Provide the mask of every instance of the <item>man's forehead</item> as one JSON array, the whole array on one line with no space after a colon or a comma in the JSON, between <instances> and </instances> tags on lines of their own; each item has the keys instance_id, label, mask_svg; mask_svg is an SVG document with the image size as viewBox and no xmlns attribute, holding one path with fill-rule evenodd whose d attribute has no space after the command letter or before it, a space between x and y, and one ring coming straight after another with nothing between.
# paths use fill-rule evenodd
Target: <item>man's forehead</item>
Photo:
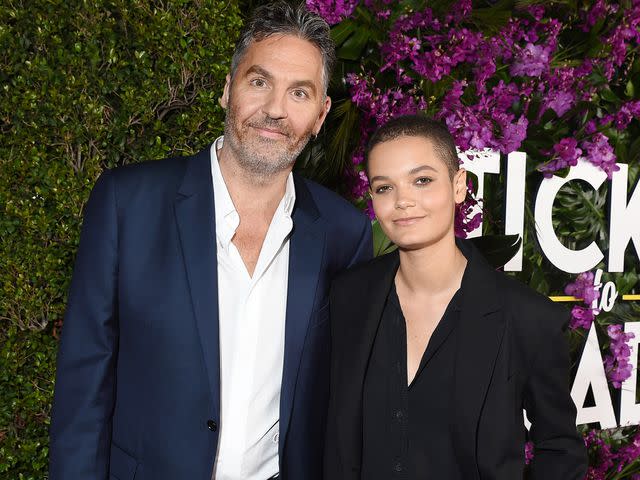
<instances>
[{"instance_id":1,"label":"man's forehead","mask_svg":"<svg viewBox=\"0 0 640 480\"><path fill-rule=\"evenodd\" d=\"M268 71L273 74L282 73L296 73L314 77L318 76L318 81L322 74L323 64L320 49L307 40L293 35L283 34L269 36L260 40L254 40L247 48L245 55L240 63L239 68L245 72L261 69Z\"/></svg>"}]
</instances>

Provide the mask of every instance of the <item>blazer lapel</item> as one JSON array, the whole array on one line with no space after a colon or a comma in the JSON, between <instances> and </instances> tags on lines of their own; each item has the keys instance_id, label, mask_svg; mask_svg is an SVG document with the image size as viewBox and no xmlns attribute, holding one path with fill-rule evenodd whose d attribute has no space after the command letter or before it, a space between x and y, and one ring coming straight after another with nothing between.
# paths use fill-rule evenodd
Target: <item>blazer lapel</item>
<instances>
[{"instance_id":1,"label":"blazer lapel","mask_svg":"<svg viewBox=\"0 0 640 480\"><path fill-rule=\"evenodd\" d=\"M325 243L325 233L318 209L303 180L294 175L296 194L296 201L292 217L293 225L289 247L289 266L285 331L285 345L280 407L280 451L283 451L293 406L296 383L306 335L314 305L317 284L321 269Z\"/></svg>"},{"instance_id":2,"label":"blazer lapel","mask_svg":"<svg viewBox=\"0 0 640 480\"><path fill-rule=\"evenodd\" d=\"M185 266L191 294L191 299L201 342L214 410L215 419L219 416L219 330L217 268L214 200L210 161L210 149L207 148L190 159L174 204L176 218Z\"/></svg>"},{"instance_id":3,"label":"blazer lapel","mask_svg":"<svg viewBox=\"0 0 640 480\"><path fill-rule=\"evenodd\" d=\"M463 471L464 478L480 478L476 459L477 441L477 430L481 412L504 335L505 324L499 295L496 288L496 274L486 262L479 251L468 242L458 241L459 246L469 260L468 270L465 279L463 304L461 314L456 357L454 368L454 409L452 415L454 443Z\"/></svg>"},{"instance_id":4,"label":"blazer lapel","mask_svg":"<svg viewBox=\"0 0 640 480\"><path fill-rule=\"evenodd\" d=\"M347 318L341 318L335 328L345 329L344 335L350 348L348 355L350 361L343 364L340 374L341 381L337 390L344 393L338 401L343 412L342 418L352 420L339 424L339 450L345 453L344 458L354 459L355 464L348 466L358 472L361 465L362 447L362 397L366 372L385 304L399 265L399 256L397 250L374 260L368 272L368 278L361 286L360 295L354 294L353 308L344 310L353 313Z\"/></svg>"}]
</instances>

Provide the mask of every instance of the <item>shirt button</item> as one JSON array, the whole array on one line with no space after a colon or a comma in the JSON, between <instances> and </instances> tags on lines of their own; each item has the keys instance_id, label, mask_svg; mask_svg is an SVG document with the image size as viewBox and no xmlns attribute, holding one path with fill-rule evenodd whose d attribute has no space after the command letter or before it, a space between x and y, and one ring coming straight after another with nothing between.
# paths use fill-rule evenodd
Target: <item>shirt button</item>
<instances>
[{"instance_id":1,"label":"shirt button","mask_svg":"<svg viewBox=\"0 0 640 480\"><path fill-rule=\"evenodd\" d=\"M403 415L403 412L401 410L397 410L395 413L395 415L398 420L402 419Z\"/></svg>"},{"instance_id":2,"label":"shirt button","mask_svg":"<svg viewBox=\"0 0 640 480\"><path fill-rule=\"evenodd\" d=\"M401 463L399 462L395 464L394 469L397 472L401 472L403 469L403 467Z\"/></svg>"},{"instance_id":3,"label":"shirt button","mask_svg":"<svg viewBox=\"0 0 640 480\"><path fill-rule=\"evenodd\" d=\"M217 429L218 427L216 422L210 419L207 422L207 426L209 430L213 432L217 431Z\"/></svg>"},{"instance_id":4,"label":"shirt button","mask_svg":"<svg viewBox=\"0 0 640 480\"><path fill-rule=\"evenodd\" d=\"M279 432L276 432L272 438L273 443L277 444L279 441Z\"/></svg>"}]
</instances>

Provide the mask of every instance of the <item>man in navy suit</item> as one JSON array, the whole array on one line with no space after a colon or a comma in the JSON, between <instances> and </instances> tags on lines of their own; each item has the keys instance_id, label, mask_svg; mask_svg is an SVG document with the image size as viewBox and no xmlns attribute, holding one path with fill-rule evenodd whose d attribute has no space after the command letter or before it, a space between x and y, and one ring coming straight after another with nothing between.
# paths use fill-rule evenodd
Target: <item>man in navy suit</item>
<instances>
[{"instance_id":1,"label":"man in navy suit","mask_svg":"<svg viewBox=\"0 0 640 480\"><path fill-rule=\"evenodd\" d=\"M321 478L328 386L330 344L327 297L331 280L337 272L371 256L372 252L370 222L345 201L316 184L291 173L296 158L311 137L317 135L332 103L326 93L334 56L327 23L304 8L280 3L258 8L238 42L220 104L226 108L225 135L195 156L138 164L104 172L94 188L86 210L60 346L51 429L50 480L268 480L312 480Z\"/></svg>"}]
</instances>

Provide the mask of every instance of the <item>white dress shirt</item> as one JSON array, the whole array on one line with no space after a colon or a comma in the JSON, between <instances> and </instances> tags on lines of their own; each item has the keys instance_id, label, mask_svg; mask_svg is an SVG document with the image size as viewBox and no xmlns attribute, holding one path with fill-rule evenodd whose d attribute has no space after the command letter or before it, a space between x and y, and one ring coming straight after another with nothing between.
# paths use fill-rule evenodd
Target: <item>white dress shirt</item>
<instances>
[{"instance_id":1,"label":"white dress shirt","mask_svg":"<svg viewBox=\"0 0 640 480\"><path fill-rule=\"evenodd\" d=\"M289 255L289 237L293 224L291 216L295 200L293 175L288 176L285 193L274 215L263 243L253 275L249 275L245 265L232 239L239 225L240 219L227 188L218 163L217 151L222 145L223 137L219 137L211 148L211 166L215 205L215 224L216 228L220 351L220 434L213 476L213 480L266 480L278 472L279 405L284 355L284 344Z\"/></svg>"}]
</instances>

